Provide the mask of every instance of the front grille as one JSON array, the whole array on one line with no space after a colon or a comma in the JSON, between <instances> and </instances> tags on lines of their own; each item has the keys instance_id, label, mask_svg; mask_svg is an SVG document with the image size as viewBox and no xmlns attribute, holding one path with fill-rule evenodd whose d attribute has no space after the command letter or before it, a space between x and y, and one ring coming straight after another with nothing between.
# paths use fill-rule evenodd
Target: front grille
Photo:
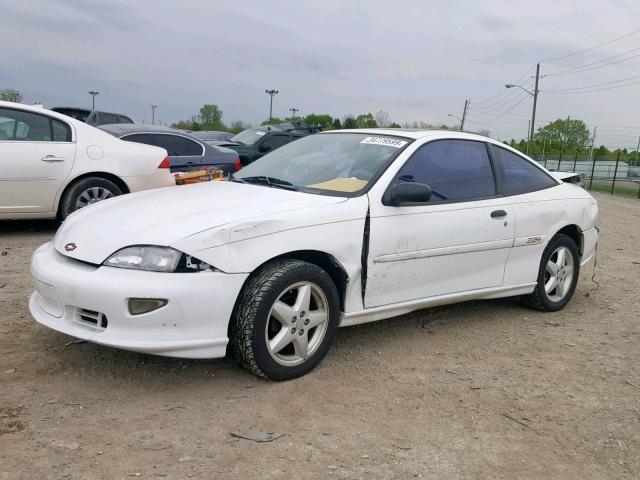
<instances>
[{"instance_id":1,"label":"front grille","mask_svg":"<svg viewBox=\"0 0 640 480\"><path fill-rule=\"evenodd\" d=\"M108 325L108 320L105 314L99 312L86 309L78 308L76 311L76 321L88 325L101 329L106 329Z\"/></svg>"}]
</instances>

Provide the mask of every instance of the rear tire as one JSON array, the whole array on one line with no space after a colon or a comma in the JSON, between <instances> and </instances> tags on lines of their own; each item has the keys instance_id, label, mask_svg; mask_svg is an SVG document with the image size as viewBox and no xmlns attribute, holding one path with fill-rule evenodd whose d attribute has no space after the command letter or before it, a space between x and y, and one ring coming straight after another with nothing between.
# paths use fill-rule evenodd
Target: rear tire
<instances>
[{"instance_id":1,"label":"rear tire","mask_svg":"<svg viewBox=\"0 0 640 480\"><path fill-rule=\"evenodd\" d=\"M240 364L257 376L277 380L287 380L302 376L317 366L327 353L336 334L339 320L339 299L336 287L328 274L316 265L298 260L278 260L265 265L248 280L236 302L230 325L230 348Z\"/></svg>"},{"instance_id":2,"label":"rear tire","mask_svg":"<svg viewBox=\"0 0 640 480\"><path fill-rule=\"evenodd\" d=\"M536 287L534 291L523 299L526 305L537 310L548 312L558 311L565 307L571 299L574 293L580 273L580 253L574 240L569 236L562 234L557 234L549 243L543 252L539 269Z\"/></svg>"},{"instance_id":3,"label":"rear tire","mask_svg":"<svg viewBox=\"0 0 640 480\"><path fill-rule=\"evenodd\" d=\"M69 215L78 209L88 205L94 203L113 197L120 195L124 192L113 182L104 178L98 177L88 177L77 181L66 191L60 203L59 212L59 216L61 220L65 220Z\"/></svg>"}]
</instances>

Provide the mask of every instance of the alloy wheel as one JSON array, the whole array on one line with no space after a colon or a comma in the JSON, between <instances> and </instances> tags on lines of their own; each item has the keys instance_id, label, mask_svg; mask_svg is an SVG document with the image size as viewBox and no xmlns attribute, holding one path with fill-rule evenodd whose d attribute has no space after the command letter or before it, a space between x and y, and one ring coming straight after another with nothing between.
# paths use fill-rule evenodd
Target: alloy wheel
<instances>
[{"instance_id":1,"label":"alloy wheel","mask_svg":"<svg viewBox=\"0 0 640 480\"><path fill-rule=\"evenodd\" d=\"M574 273L574 259L571 250L565 246L561 246L555 250L549 258L545 269L544 284L545 292L547 296L551 301L558 302L562 300L568 293L572 284Z\"/></svg>"},{"instance_id":2,"label":"alloy wheel","mask_svg":"<svg viewBox=\"0 0 640 480\"><path fill-rule=\"evenodd\" d=\"M318 286L310 282L299 282L288 287L279 295L270 310L266 324L265 337L268 352L277 363L286 366L294 366L302 363L316 352L321 345L326 334L329 321L329 313L327 297Z\"/></svg>"}]
</instances>

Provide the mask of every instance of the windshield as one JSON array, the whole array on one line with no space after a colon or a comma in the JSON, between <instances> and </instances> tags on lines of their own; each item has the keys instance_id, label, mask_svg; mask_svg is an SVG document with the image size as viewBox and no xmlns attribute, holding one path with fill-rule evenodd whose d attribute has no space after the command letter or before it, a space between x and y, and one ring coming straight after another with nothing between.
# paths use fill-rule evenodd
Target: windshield
<instances>
[{"instance_id":1,"label":"windshield","mask_svg":"<svg viewBox=\"0 0 640 480\"><path fill-rule=\"evenodd\" d=\"M280 181L311 193L324 191L351 194L362 190L409 144L410 140L392 136L361 133L328 133L307 136L283 146L245 167L232 177L237 180L268 177L272 184Z\"/></svg>"},{"instance_id":2,"label":"windshield","mask_svg":"<svg viewBox=\"0 0 640 480\"><path fill-rule=\"evenodd\" d=\"M232 137L229 141L250 145L254 144L262 138L266 134L265 130L261 129L254 128L252 129L248 129Z\"/></svg>"}]
</instances>

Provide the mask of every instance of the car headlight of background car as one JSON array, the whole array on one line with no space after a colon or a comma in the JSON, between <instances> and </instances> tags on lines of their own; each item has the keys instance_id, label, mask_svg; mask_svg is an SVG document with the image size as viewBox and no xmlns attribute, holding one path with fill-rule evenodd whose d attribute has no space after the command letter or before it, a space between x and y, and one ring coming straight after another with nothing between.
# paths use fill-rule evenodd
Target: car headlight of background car
<instances>
[{"instance_id":1,"label":"car headlight of background car","mask_svg":"<svg viewBox=\"0 0 640 480\"><path fill-rule=\"evenodd\" d=\"M138 245L123 248L114 253L103 262L103 265L113 267L158 272L170 273L207 271L215 271L216 269L205 262L170 247L146 245Z\"/></svg>"}]
</instances>

